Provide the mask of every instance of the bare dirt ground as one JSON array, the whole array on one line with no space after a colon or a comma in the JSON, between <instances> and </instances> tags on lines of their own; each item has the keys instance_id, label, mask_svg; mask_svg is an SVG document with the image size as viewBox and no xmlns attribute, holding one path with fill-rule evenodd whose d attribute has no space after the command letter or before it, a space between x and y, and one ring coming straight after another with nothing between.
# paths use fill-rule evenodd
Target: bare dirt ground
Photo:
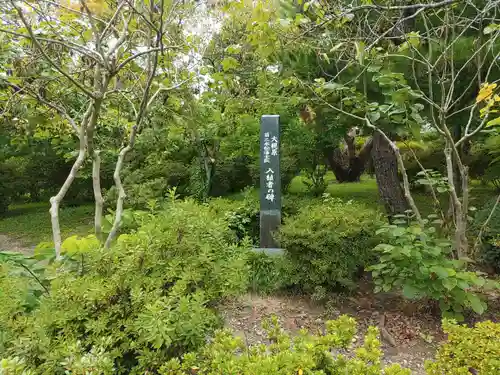
<instances>
[{"instance_id":1,"label":"bare dirt ground","mask_svg":"<svg viewBox=\"0 0 500 375\"><path fill-rule=\"evenodd\" d=\"M368 326L377 326L381 331L381 341L385 364L398 363L411 370L414 375L425 375L424 362L433 358L439 343L446 339L440 327L441 323L439 315L428 306L405 302L402 298L392 295L373 295L369 287L365 285L355 296L339 297L334 296L325 304L314 303L306 296L261 296L250 294L225 303L220 309L225 319L226 326L232 329L236 335L241 336L248 345L268 342L261 324L263 320L274 315L278 317L283 329L293 334L304 328L313 333L322 331L325 321L334 319L343 314L353 316L358 324L358 332L356 338L357 345L361 344ZM497 322L500 317L500 305L498 300L491 304L490 313L479 320L491 319Z\"/></svg>"},{"instance_id":2,"label":"bare dirt ground","mask_svg":"<svg viewBox=\"0 0 500 375\"><path fill-rule=\"evenodd\" d=\"M326 320L334 319L343 314L347 314L356 318L358 325L358 332L356 336L356 342L360 344L369 325L380 327L381 317L385 316L385 323L382 331L387 334L381 334L382 349L384 353L384 364L397 363L411 369L413 374L420 375L425 374L424 367L425 360L433 358L437 344L445 338L439 327L439 320L432 316L414 312L408 315L402 311L384 309L370 303L366 299L348 298L342 301L332 301L324 307L313 303L306 297L294 296L259 296L250 294L226 303L221 310L225 318L226 326L232 329L236 335L241 336L249 345L267 342L264 331L261 326L263 320L271 316L276 315L285 330L293 334L304 328L312 333L321 331Z\"/></svg>"},{"instance_id":3,"label":"bare dirt ground","mask_svg":"<svg viewBox=\"0 0 500 375\"><path fill-rule=\"evenodd\" d=\"M25 255L32 255L33 253L33 247L29 247L14 239L13 239L6 235L0 234L0 251L12 251L19 252Z\"/></svg>"}]
</instances>

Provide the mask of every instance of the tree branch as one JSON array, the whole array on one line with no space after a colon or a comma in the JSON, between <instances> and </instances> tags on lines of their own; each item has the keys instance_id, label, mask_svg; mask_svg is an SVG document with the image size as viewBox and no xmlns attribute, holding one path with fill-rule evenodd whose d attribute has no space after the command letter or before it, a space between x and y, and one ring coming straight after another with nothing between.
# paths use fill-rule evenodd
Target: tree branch
<instances>
[{"instance_id":1,"label":"tree branch","mask_svg":"<svg viewBox=\"0 0 500 375\"><path fill-rule=\"evenodd\" d=\"M53 109L62 116L66 118L72 127L78 138L80 131L78 126L72 117L67 113L65 109L45 99L39 94L29 89L25 86L21 88L15 85L8 83L12 87L22 90L28 95L39 101L41 103Z\"/></svg>"},{"instance_id":2,"label":"tree branch","mask_svg":"<svg viewBox=\"0 0 500 375\"><path fill-rule=\"evenodd\" d=\"M119 64L115 70L117 72L118 72L125 66L129 63L137 58L146 54L152 53L155 52L159 51L162 49L160 47L156 47L154 48L139 52L129 57Z\"/></svg>"},{"instance_id":3,"label":"tree branch","mask_svg":"<svg viewBox=\"0 0 500 375\"><path fill-rule=\"evenodd\" d=\"M39 51L44 57L47 62L51 65L60 73L73 83L77 87L89 97L95 99L95 96L93 92L77 81L68 73L56 64L47 54L35 35L30 25L26 19L21 8L12 0L13 5L31 37L31 39Z\"/></svg>"},{"instance_id":4,"label":"tree branch","mask_svg":"<svg viewBox=\"0 0 500 375\"><path fill-rule=\"evenodd\" d=\"M425 177L430 181L430 177L427 171L423 165L421 163L416 154L410 145L406 142L404 142L414 158L422 172L423 172ZM437 195L434 188L431 183L430 185L429 183L430 190L431 188L431 193L436 206L436 208L438 208L441 215L441 219L443 220L443 224L444 224L445 218L444 214L441 208L441 203L437 197Z\"/></svg>"},{"instance_id":5,"label":"tree branch","mask_svg":"<svg viewBox=\"0 0 500 375\"><path fill-rule=\"evenodd\" d=\"M102 62L99 60L100 56L95 52L77 43L69 41L64 41L42 37L37 37L38 40L43 42L56 44L64 46L70 50L74 50L91 59L98 63ZM28 35L12 31L4 28L0 28L0 32L16 36L27 39L32 39L31 35Z\"/></svg>"}]
</instances>

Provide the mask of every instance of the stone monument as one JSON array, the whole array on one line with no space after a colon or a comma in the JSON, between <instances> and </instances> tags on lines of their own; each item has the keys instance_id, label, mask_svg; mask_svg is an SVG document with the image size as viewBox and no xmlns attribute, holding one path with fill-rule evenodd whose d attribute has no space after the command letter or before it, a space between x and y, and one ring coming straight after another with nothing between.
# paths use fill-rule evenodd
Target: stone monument
<instances>
[{"instance_id":1,"label":"stone monument","mask_svg":"<svg viewBox=\"0 0 500 375\"><path fill-rule=\"evenodd\" d=\"M277 244L273 237L273 233L278 229L281 222L281 192L280 169L280 124L278 115L263 115L261 119L260 142L260 246L262 251L270 253L275 252L281 252L282 250L277 248Z\"/></svg>"}]
</instances>

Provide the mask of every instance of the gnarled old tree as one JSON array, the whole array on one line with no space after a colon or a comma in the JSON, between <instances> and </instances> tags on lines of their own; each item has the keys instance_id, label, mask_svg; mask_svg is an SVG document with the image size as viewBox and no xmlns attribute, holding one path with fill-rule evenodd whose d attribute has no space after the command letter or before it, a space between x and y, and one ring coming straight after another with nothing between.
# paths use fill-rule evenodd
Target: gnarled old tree
<instances>
[{"instance_id":1,"label":"gnarled old tree","mask_svg":"<svg viewBox=\"0 0 500 375\"><path fill-rule=\"evenodd\" d=\"M370 160L370 156L372 151L373 141L371 137L367 139L359 151L356 148L356 137L359 131L358 127L354 127L344 136L343 143L336 147L329 146L325 148L324 152L327 162L339 183L348 182L358 182L361 176L364 172Z\"/></svg>"},{"instance_id":2,"label":"gnarled old tree","mask_svg":"<svg viewBox=\"0 0 500 375\"><path fill-rule=\"evenodd\" d=\"M3 35L11 59L17 59L26 64L40 61L35 77L29 80L14 74L6 80L20 89L12 93L26 100L35 100L60 116L59 126L63 129L70 126L78 142L77 155L71 170L59 192L50 199L51 205L50 211L56 256L60 258L62 242L59 219L59 207L70 187L88 158L92 159L93 186L96 204L95 213L95 231L97 238L102 239L102 219L103 201L100 183L100 153L102 148L107 152L113 152L114 144L104 142L96 136L114 113L122 113L123 117L115 118L113 122L126 137L120 142L122 146L117 158L114 179L119 193L117 202L114 223L105 243L108 247L116 235L120 224L125 194L121 181L120 174L127 154L134 146L135 140L147 118L148 110L163 91L175 89L188 79L187 74L181 74L172 62L180 53L189 49L183 38L181 24L189 9L182 1L136 1L124 0L111 3L103 0L60 2L44 1L22 3L13 0L3 2L0 6L3 14L0 31ZM41 86L44 94L40 94Z\"/></svg>"}]
</instances>

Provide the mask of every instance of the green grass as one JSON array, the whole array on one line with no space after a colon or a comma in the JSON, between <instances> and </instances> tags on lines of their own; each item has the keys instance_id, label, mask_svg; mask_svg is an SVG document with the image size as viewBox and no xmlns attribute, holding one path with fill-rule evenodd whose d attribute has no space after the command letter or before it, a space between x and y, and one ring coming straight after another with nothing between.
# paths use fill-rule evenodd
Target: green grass
<instances>
[{"instance_id":1,"label":"green grass","mask_svg":"<svg viewBox=\"0 0 500 375\"><path fill-rule=\"evenodd\" d=\"M384 212L384 206L379 198L377 183L375 179L365 175L362 177L360 182L350 183L337 183L332 173L328 173L325 179L328 183L327 192L332 197L339 198L346 201L351 200L365 204L367 206ZM483 204L497 195L493 186L486 186L477 181L470 182L470 205L480 209ZM307 200L318 199L322 198L313 198L308 195L306 186L303 182L307 180L305 176L297 176L291 183L288 192L283 198L283 202L289 200L296 201L296 198ZM413 197L421 213L425 217L434 212L434 203L430 193L414 191ZM449 203L447 194L439 194L440 203L442 210L446 213ZM229 198L233 200L240 200L244 199L244 193L240 192L232 195ZM254 189L251 194L258 200L259 195L259 189Z\"/></svg>"},{"instance_id":2,"label":"green grass","mask_svg":"<svg viewBox=\"0 0 500 375\"><path fill-rule=\"evenodd\" d=\"M31 204L11 205L6 217L0 218L0 234L4 234L26 245L33 245L43 241L51 241L52 235L48 202ZM329 184L327 190L330 196L363 203L368 206L383 212L384 208L379 198L376 180L365 175L359 183L348 183L338 184L335 180L333 175L329 173L327 180ZM91 232L93 224L93 205L84 205L75 207L63 207L60 211L60 223L63 238L76 234L83 235ZM480 208L487 201L496 195L492 186L484 186L474 180L471 184L471 205ZM299 176L292 181L288 194L283 197L285 203L288 198L293 202L297 199L306 201L314 199L308 196L306 186L303 182L305 177ZM430 214L434 212L433 202L430 194L416 192L413 196L423 216ZM441 205L445 213L448 206L447 195L441 194ZM241 200L245 196L242 192L231 196L232 200ZM251 193L258 199L259 190L255 190ZM300 204L296 202L290 204Z\"/></svg>"},{"instance_id":3,"label":"green grass","mask_svg":"<svg viewBox=\"0 0 500 375\"><path fill-rule=\"evenodd\" d=\"M370 207L383 211L384 207L379 198L377 184L375 179L368 176L363 176L360 182L352 183L337 183L333 175L329 173L326 179L329 184L326 192L332 197L336 197L345 200L351 200L363 203ZM470 185L470 205L480 208L486 202L497 194L492 186L481 185L480 181L472 181ZM421 213L424 217L434 212L434 205L432 197L430 193L420 192L413 192L413 197ZM306 177L298 176L292 182L289 189L289 193L295 195L307 195L306 185L303 183ZM442 210L446 213L449 203L447 194L439 194L440 203Z\"/></svg>"},{"instance_id":4,"label":"green grass","mask_svg":"<svg viewBox=\"0 0 500 375\"><path fill-rule=\"evenodd\" d=\"M0 218L0 233L8 236L26 245L34 245L40 242L51 241L52 237L52 233L48 203L29 203L31 204L12 205L5 217ZM91 232L93 224L93 205L83 205L75 207L62 207L60 210L60 217L61 233L63 238L76 234L83 235Z\"/></svg>"}]
</instances>

